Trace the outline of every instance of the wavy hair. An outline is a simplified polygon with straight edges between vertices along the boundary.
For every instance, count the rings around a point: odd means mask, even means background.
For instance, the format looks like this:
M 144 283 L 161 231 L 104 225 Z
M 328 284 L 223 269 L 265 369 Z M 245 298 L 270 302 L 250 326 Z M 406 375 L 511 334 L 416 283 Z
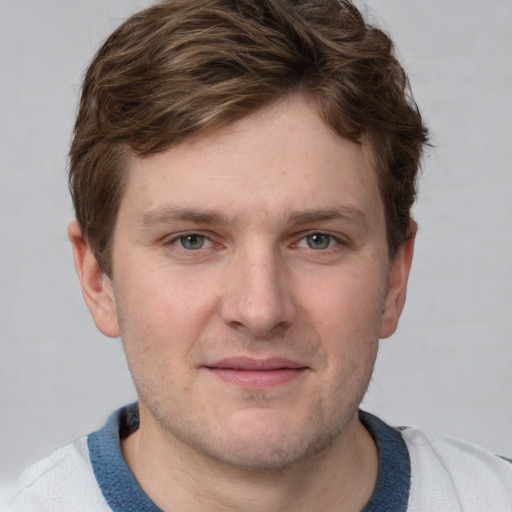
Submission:
M 106 273 L 111 274 L 111 242 L 125 181 L 126 156 L 146 157 L 163 151 L 191 137 L 222 126 L 287 95 L 300 94 L 312 100 L 324 122 L 342 137 L 358 142 L 362 136 L 368 137 L 376 160 L 380 191 L 384 205 L 389 253 L 392 258 L 407 236 L 411 209 L 416 193 L 416 178 L 423 147 L 427 141 L 427 131 L 411 94 L 407 76 L 394 54 L 393 43 L 385 32 L 366 23 L 358 9 L 349 0 L 166 0 L 132 16 L 109 37 L 98 51 L 86 73 L 69 157 L 69 183 L 77 219 L 84 237 Z

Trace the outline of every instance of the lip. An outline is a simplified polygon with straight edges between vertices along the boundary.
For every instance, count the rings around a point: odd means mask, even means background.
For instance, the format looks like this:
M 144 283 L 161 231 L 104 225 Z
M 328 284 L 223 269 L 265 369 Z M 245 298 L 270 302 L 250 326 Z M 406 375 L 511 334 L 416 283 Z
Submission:
M 309 367 L 299 362 L 283 358 L 276 358 L 256 359 L 248 357 L 231 357 L 204 366 L 207 370 L 225 382 L 241 387 L 248 390 L 260 390 L 284 385 L 293 381 L 300 377 Z

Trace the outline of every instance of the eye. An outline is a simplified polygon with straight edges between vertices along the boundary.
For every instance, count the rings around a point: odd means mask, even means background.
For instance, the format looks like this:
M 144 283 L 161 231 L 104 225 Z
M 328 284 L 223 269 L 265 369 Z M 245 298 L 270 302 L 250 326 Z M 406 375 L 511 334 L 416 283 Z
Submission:
M 306 242 L 308 246 L 312 249 L 326 249 L 330 247 L 331 241 L 331 237 L 328 235 L 317 233 L 316 234 L 308 235 L 306 238 Z
M 182 248 L 191 251 L 199 250 L 208 246 L 212 243 L 206 236 L 198 234 L 188 234 L 180 237 L 176 239 L 175 243 L 179 244 Z
M 302 238 L 297 245 L 299 247 L 307 247 L 314 250 L 324 250 L 329 249 L 339 244 L 340 242 L 337 238 L 331 235 L 323 233 L 313 233 Z

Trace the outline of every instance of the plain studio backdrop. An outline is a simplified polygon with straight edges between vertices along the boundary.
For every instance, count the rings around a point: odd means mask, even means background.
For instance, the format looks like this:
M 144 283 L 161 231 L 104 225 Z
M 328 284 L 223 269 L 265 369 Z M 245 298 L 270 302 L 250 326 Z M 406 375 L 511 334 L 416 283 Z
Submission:
M 512 0 L 432 0 L 368 0 L 368 11 L 392 36 L 411 79 L 415 97 L 432 132 L 434 146 L 426 156 L 415 215 L 420 227 L 407 304 L 398 333 L 382 342 L 377 367 L 364 407 L 392 424 L 418 425 L 435 432 L 462 438 L 512 457 L 512 118 Z M 128 15 L 150 4 L 141 0 L 0 0 L 0 413 L 0 478 L 12 478 L 20 469 L 58 447 L 101 426 L 112 410 L 136 398 L 118 340 L 107 339 L 97 332 L 83 303 L 65 230 L 73 216 L 66 181 L 66 159 L 82 73 L 101 42 Z

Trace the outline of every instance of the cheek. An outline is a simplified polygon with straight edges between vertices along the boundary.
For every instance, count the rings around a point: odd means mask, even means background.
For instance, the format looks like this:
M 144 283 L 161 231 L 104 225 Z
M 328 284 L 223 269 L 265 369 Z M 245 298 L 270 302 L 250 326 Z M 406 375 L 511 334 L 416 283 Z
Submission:
M 309 294 L 309 323 L 315 329 L 317 337 L 321 342 L 327 363 L 328 379 L 333 386 L 333 392 L 345 389 L 365 387 L 366 382 L 370 377 L 378 349 L 379 337 L 384 301 L 384 287 L 375 286 L 376 279 L 382 280 L 381 276 L 375 273 L 362 275 L 354 272 L 351 275 L 329 280 L 329 285 L 324 287 L 321 293 Z
M 384 308 L 385 290 L 383 273 L 363 271 L 356 269 L 349 272 L 339 272 L 322 281 L 322 287 L 312 282 L 306 283 L 301 292 L 302 304 L 312 317 L 312 323 L 322 330 L 330 331 L 332 335 L 346 336 L 349 332 L 357 338 L 377 332 Z
M 142 275 L 127 275 L 123 282 L 123 289 L 117 289 L 116 302 L 123 344 L 128 364 L 140 397 L 151 402 L 155 397 L 151 398 L 157 389 L 165 390 L 190 387 L 195 352 L 200 341 L 211 328 L 212 319 L 215 315 L 216 296 L 205 292 L 217 289 L 203 283 L 191 283 L 191 279 L 178 273 L 170 276 L 163 272 L 146 272 Z
M 173 337 L 190 329 L 199 328 L 203 325 L 214 305 L 214 298 L 211 292 L 214 287 L 203 281 L 195 278 L 191 272 L 187 274 L 176 272 L 172 273 L 159 268 L 154 269 L 143 272 L 128 274 L 119 281 L 123 283 L 123 287 L 117 289 L 116 302 L 122 318 L 121 323 L 129 329 L 143 329 L 148 333 L 153 332 L 153 336 L 148 341 L 155 343 L 157 339 L 152 339 L 155 335 L 158 339 L 160 334 L 166 338 Z

